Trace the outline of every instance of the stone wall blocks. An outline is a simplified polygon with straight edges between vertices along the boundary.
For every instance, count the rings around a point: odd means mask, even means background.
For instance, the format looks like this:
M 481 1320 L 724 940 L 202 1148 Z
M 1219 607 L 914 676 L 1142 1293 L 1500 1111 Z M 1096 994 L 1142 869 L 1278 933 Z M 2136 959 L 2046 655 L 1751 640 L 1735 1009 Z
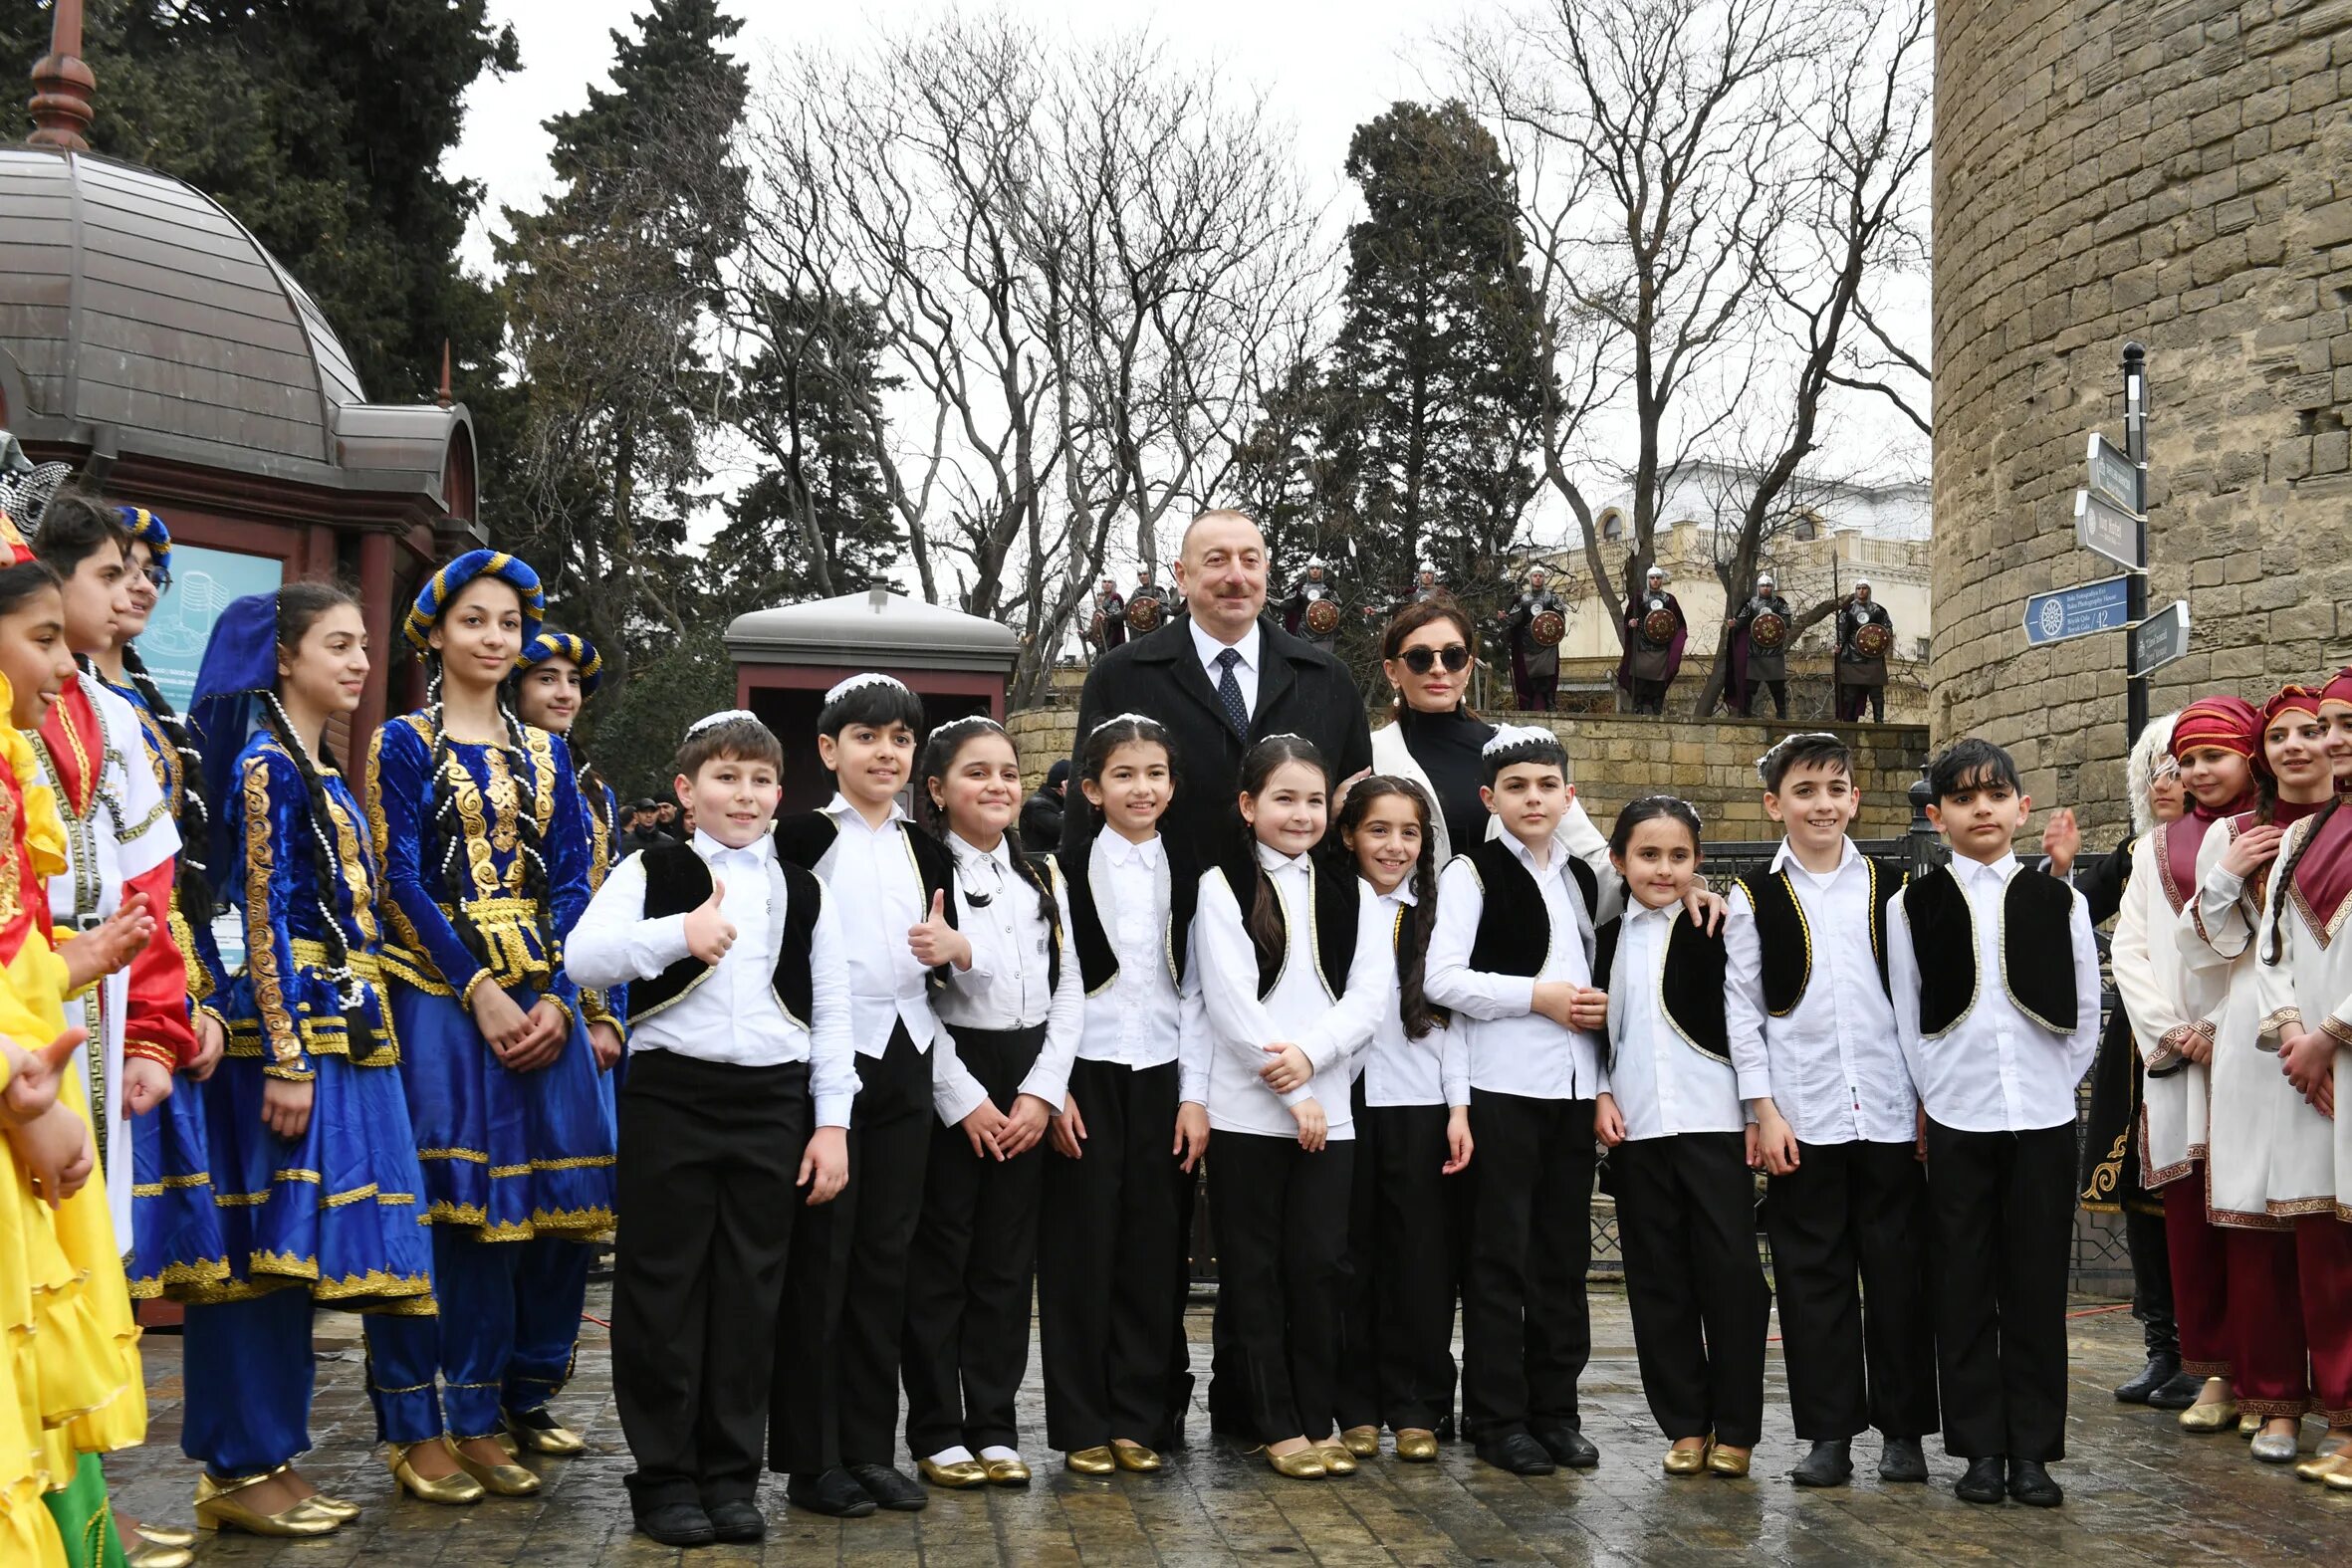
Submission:
M 2343 473 L 2352 468 L 2352 431 L 2340 429 L 2316 434 L 2312 439 L 2311 473 L 2315 476 Z

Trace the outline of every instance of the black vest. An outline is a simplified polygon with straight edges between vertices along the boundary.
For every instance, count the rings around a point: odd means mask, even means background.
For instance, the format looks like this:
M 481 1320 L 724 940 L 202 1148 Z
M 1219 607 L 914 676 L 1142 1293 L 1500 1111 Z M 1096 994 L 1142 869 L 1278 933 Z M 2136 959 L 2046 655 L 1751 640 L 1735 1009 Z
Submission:
M 1513 839 L 1504 836 L 1486 840 L 1460 859 L 1470 860 L 1485 897 L 1469 964 L 1471 971 L 1531 977 L 1539 974 L 1551 948 L 1547 907 L 1531 873 L 1515 852 Z M 1553 853 L 1565 856 L 1570 874 L 1582 898 L 1587 922 L 1593 921 L 1599 897 L 1597 878 L 1585 862 L 1555 844 Z
M 1107 936 L 1090 884 L 1089 874 L 1093 839 L 1057 852 L 1071 922 L 1070 940 L 1079 964 L 1082 986 L 1088 998 L 1097 995 L 1115 981 L 1119 968 L 1117 952 Z M 1160 840 L 1163 863 L 1169 879 L 1170 903 L 1163 948 L 1171 984 L 1181 988 L 1199 883 L 1199 870 L 1173 840 L 1163 836 Z
M 1767 1010 L 1774 1017 L 1787 1017 L 1800 1003 L 1808 988 L 1813 957 L 1812 934 L 1787 871 L 1767 874 L 1760 871 L 1741 880 L 1754 909 L 1760 942 L 1762 979 Z M 1886 952 L 1886 906 L 1892 891 L 1905 884 L 1907 871 L 1893 864 L 1863 857 L 1868 876 L 1869 924 L 1872 955 L 1883 991 L 1889 988 Z
M 2076 1026 L 2078 1004 L 2072 960 L 2071 911 L 2075 891 L 2057 878 L 2019 869 L 2004 890 L 1999 946 L 2002 973 L 1998 979 L 2014 1005 L 2033 1021 L 2057 1034 L 2071 1034 Z M 1923 1036 L 1933 1039 L 1951 1031 L 1972 1011 L 1981 987 L 1972 905 L 1950 867 L 1941 867 L 1907 884 L 1901 896 L 1920 973 L 1920 1025 Z
M 787 1017 L 804 1029 L 810 1029 L 813 1001 L 811 958 L 814 930 L 824 893 L 820 879 L 798 866 L 786 861 L 780 865 L 789 898 L 773 979 L 773 994 Z M 690 912 L 708 900 L 715 884 L 708 864 L 689 845 L 661 844 L 640 852 L 645 884 L 642 919 L 659 919 Z M 714 967 L 688 954 L 651 980 L 631 982 L 629 993 L 632 1021 L 641 1023 L 662 1011 L 700 985 Z
M 1663 1010 L 1674 1028 L 1694 1047 L 1721 1061 L 1730 1062 L 1725 1001 L 1726 948 L 1720 931 L 1711 937 L 1678 909 L 1672 918 L 1664 957 L 1660 998 Z M 1601 991 L 1610 989 L 1613 964 L 1623 925 L 1622 916 L 1604 925 L 1596 934 L 1592 984 Z M 1614 1041 L 1604 1029 L 1601 1042 L 1604 1067 L 1614 1066 Z M 1627 985 L 1647 985 L 1648 976 L 1625 976 Z
M 927 916 L 933 896 L 944 893 L 943 918 L 952 928 L 959 924 L 952 853 L 941 841 L 906 821 L 901 823 L 901 835 L 916 868 L 922 891 L 923 916 Z M 830 813 L 819 809 L 780 817 L 775 824 L 774 837 L 780 859 L 787 865 L 814 871 L 838 836 L 838 824 Z M 931 970 L 928 983 L 933 991 L 947 984 L 948 966 L 939 966 Z
M 1313 961 L 1325 994 L 1335 1001 L 1344 995 L 1355 952 L 1362 884 L 1349 868 L 1334 870 L 1311 855 L 1307 861 L 1312 889 L 1310 909 Z M 1217 868 L 1234 896 L 1247 931 L 1260 873 L 1254 842 L 1222 860 Z M 1261 1001 L 1270 996 L 1282 974 L 1293 946 L 1285 909 L 1278 896 L 1275 905 L 1277 918 L 1285 922 L 1284 938 L 1274 957 L 1260 956 L 1258 996 Z

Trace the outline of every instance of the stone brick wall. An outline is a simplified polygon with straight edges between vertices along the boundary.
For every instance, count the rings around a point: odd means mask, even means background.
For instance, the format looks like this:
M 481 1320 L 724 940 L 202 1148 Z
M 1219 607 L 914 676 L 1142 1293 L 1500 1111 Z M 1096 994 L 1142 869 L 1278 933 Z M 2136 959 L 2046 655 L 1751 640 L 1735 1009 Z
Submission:
M 1620 807 L 1637 795 L 1662 791 L 1680 794 L 1698 806 L 1710 837 L 1737 841 L 1779 836 L 1763 809 L 1754 761 L 1790 727 L 1758 721 L 1722 720 L 1704 724 L 1644 717 L 1488 714 L 1494 722 L 1547 723 L 1561 736 L 1581 799 L 1604 831 Z M 1927 730 L 1919 726 L 1808 726 L 1843 733 L 1855 751 L 1863 807 L 1854 829 L 1856 837 L 1889 837 L 1905 831 L 1911 819 L 1906 791 L 1926 757 Z M 1071 755 L 1075 711 L 1052 706 L 1016 713 L 1007 725 L 1021 756 L 1026 786 L 1034 789 L 1055 758 Z
M 2280 682 L 2333 670 L 2352 647 L 2339 605 L 2352 590 L 2352 0 L 1945 0 L 1939 7 L 1933 305 L 1936 376 L 1933 727 L 1938 740 L 1976 732 L 2012 748 L 2037 799 L 2083 804 L 2087 823 L 2124 820 L 2124 646 L 2117 633 L 2028 650 L 2020 624 L 2027 594 L 2111 574 L 2116 568 L 2074 546 L 2070 512 L 2089 429 L 2121 439 L 2120 346 L 2138 336 L 2151 355 L 2151 604 L 2189 598 L 2195 627 L 2189 656 L 2156 674 L 2150 711 L 2161 714 L 2210 689 L 2230 689 L 2256 700 Z

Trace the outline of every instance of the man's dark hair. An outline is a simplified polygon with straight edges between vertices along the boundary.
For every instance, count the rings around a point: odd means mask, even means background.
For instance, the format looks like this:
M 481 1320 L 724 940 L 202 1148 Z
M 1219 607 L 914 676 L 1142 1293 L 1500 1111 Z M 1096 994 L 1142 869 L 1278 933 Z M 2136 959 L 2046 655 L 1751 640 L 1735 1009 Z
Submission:
M 1986 740 L 1970 737 L 1952 743 L 1930 760 L 1927 778 L 1934 796 L 1939 803 L 1958 794 L 2001 786 L 2011 792 L 2021 792 L 2021 783 L 2011 757 L 2005 750 Z
M 1851 752 L 1843 739 L 1831 733 L 1815 732 L 1788 736 L 1773 746 L 1758 763 L 1758 770 L 1765 791 L 1777 794 L 1788 773 L 1798 768 L 1824 768 L 1842 772 L 1851 782 L 1853 775 Z
M 701 768 L 712 760 L 723 758 L 751 763 L 764 763 L 775 769 L 781 779 L 784 761 L 782 745 L 773 732 L 757 719 L 737 718 L 696 730 L 683 741 L 676 756 L 675 773 L 691 781 L 697 777 Z
M 32 544 L 35 556 L 61 579 L 71 578 L 83 560 L 110 546 L 125 557 L 131 540 L 112 511 L 78 490 L 62 490 L 49 501 Z
M 859 684 L 823 706 L 818 718 L 818 734 L 836 740 L 843 729 L 855 725 L 883 728 L 901 723 L 919 736 L 926 730 L 922 701 L 910 689 L 895 681 L 874 680 Z

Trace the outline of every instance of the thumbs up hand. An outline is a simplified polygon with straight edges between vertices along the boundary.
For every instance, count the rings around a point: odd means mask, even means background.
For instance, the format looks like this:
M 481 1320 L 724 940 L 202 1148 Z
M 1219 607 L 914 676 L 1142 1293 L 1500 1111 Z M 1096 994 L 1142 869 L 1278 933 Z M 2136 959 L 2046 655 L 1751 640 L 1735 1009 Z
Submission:
M 737 929 L 723 916 L 722 905 L 725 890 L 723 881 L 714 876 L 712 892 L 705 902 L 685 916 L 684 933 L 690 954 L 705 964 L 717 965 L 736 941 Z
M 973 951 L 969 940 L 946 921 L 945 914 L 946 892 L 942 891 L 934 893 L 927 917 L 907 931 L 910 950 L 917 961 L 928 969 L 949 964 L 961 972 L 971 969 Z

